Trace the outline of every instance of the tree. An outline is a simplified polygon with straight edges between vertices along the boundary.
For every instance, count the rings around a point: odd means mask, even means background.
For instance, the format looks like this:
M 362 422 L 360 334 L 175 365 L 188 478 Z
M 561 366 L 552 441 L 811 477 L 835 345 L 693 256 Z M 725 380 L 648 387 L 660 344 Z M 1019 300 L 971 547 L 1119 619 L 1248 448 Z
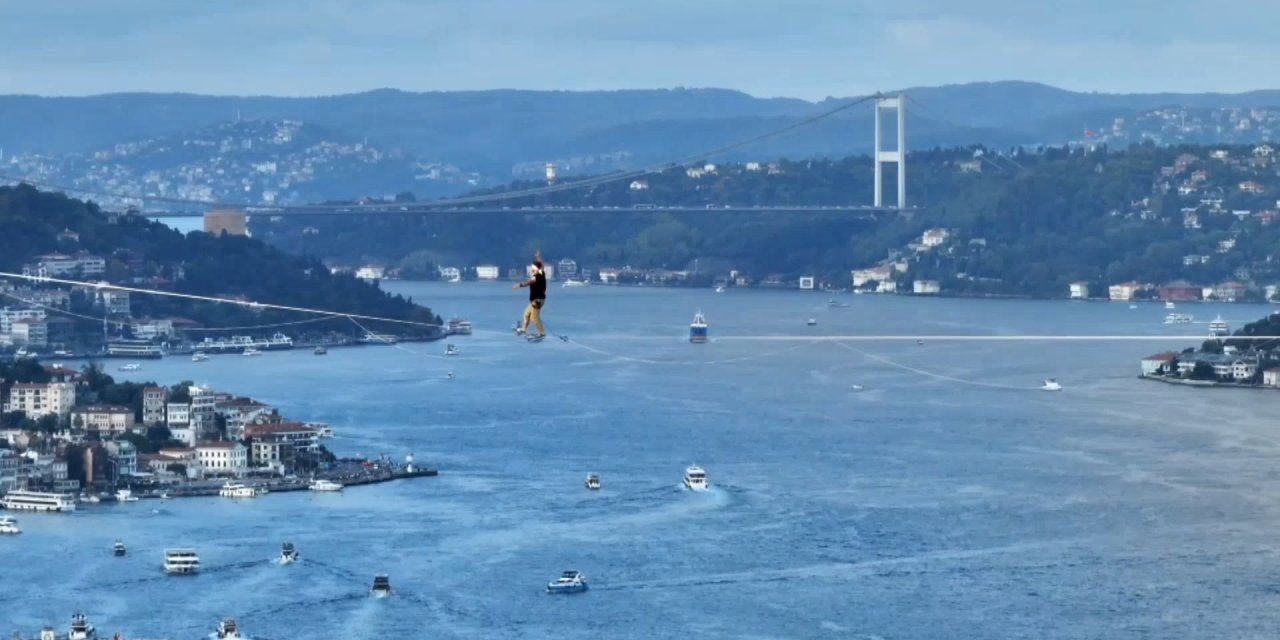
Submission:
M 59 416 L 56 414 L 44 414 L 36 422 L 36 430 L 42 433 L 51 434 L 58 430 L 59 422 Z
M 170 463 L 166 468 L 166 470 L 185 479 L 187 476 L 187 468 L 185 464 L 181 463 Z

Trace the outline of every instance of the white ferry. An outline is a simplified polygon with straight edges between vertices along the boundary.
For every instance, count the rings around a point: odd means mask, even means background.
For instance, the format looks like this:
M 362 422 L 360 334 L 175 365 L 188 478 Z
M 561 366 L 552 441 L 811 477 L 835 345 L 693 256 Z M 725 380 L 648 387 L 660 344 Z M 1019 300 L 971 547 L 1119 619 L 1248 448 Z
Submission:
M 0 516 L 0 534 L 20 534 L 22 531 L 18 525 L 16 519 L 10 516 Z
M 0 501 L 0 505 L 7 509 L 16 510 L 48 511 L 59 512 L 70 512 L 75 510 L 76 504 L 74 497 L 68 494 L 39 492 L 23 490 L 10 490 Z
M 587 591 L 588 587 L 585 576 L 580 571 L 568 570 L 563 572 L 561 576 L 547 585 L 547 592 L 552 594 L 557 593 L 577 593 Z
M 259 350 L 285 350 L 294 348 L 293 339 L 285 334 L 277 332 L 269 338 L 255 338 L 251 336 L 235 336 L 216 338 L 207 337 L 195 345 L 197 350 L 206 353 L 232 353 L 241 352 L 252 347 Z
M 1047 391 L 1062 391 L 1062 386 L 1055 380 L 1051 378 L 1045 380 L 1041 388 L 1042 390 Z
M 309 486 L 310 491 L 320 491 L 324 492 L 339 491 L 343 490 L 344 485 L 330 480 L 322 479 L 315 479 Z
M 1209 323 L 1209 327 L 1210 335 L 1215 337 L 1230 336 L 1230 328 L 1228 323 L 1219 314 L 1214 320 Z
M 146 340 L 137 340 L 121 339 L 107 342 L 107 356 L 114 357 L 125 357 L 159 359 L 165 354 L 161 346 Z
M 204 352 L 200 351 L 196 351 L 192 356 L 191 360 L 194 362 L 202 362 L 207 360 L 208 356 Z
M 298 558 L 298 554 L 292 543 L 287 542 L 283 543 L 280 559 L 280 564 L 286 564 L 295 562 Z
M 371 589 L 371 594 L 377 597 L 384 597 L 390 594 L 392 591 L 388 576 L 384 574 L 379 574 L 375 576 Z
M 115 494 L 116 500 L 120 502 L 130 502 L 139 501 L 138 497 L 133 495 L 131 490 L 127 488 L 116 490 Z
M 708 486 L 706 473 L 701 467 L 694 465 L 687 468 L 683 480 L 683 485 L 687 488 L 693 490 L 705 490 Z
M 230 618 L 225 618 L 219 624 L 217 630 L 216 637 L 225 640 L 237 640 L 242 638 L 239 632 L 237 624 L 235 620 Z
M 118 369 L 120 371 L 136 371 L 141 369 L 141 365 L 137 363 L 129 363 L 119 366 Z
M 1194 317 L 1191 315 L 1175 313 L 1171 313 L 1166 316 L 1164 323 L 1167 324 L 1188 324 L 1194 321 Z
M 236 498 L 253 498 L 257 497 L 259 493 L 256 488 L 239 483 L 235 483 L 228 481 L 219 490 L 219 495 L 223 497 Z
M 599 490 L 601 486 L 601 483 L 599 475 L 595 473 L 589 473 L 586 478 L 585 483 L 586 488 L 592 490 Z
M 67 640 L 97 640 L 96 630 L 92 625 L 88 623 L 86 618 L 83 614 L 77 613 L 72 616 L 72 620 L 67 638 Z
M 198 573 L 200 566 L 200 562 L 197 553 L 191 549 L 165 549 L 164 571 L 168 574 L 193 574 Z
M 708 334 L 708 325 L 700 309 L 695 315 L 690 327 L 690 335 L 689 339 L 691 343 L 706 343 Z

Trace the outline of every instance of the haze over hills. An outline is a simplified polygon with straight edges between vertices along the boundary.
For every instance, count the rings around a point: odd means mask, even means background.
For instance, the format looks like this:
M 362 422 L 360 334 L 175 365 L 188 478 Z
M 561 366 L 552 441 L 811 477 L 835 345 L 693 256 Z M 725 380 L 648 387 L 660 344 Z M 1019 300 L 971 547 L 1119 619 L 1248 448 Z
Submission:
M 446 162 L 496 178 L 509 178 L 515 165 L 588 156 L 624 152 L 623 164 L 660 160 L 784 126 L 846 102 L 848 98 L 831 98 L 817 103 L 785 98 L 761 99 L 731 89 L 675 89 L 579 92 L 506 90 L 415 93 L 386 89 L 346 95 L 300 98 L 135 93 L 77 97 L 0 96 L 0 144 L 7 157 L 20 153 L 60 154 L 94 152 L 120 144 L 183 134 L 234 120 L 300 120 L 388 150 L 398 149 L 423 161 Z M 1173 105 L 1193 108 L 1280 107 L 1280 91 L 1271 90 L 1234 94 L 1105 94 L 1073 92 L 1035 83 L 1011 81 L 908 88 L 909 146 L 916 149 L 975 143 L 994 145 L 1057 143 L 1078 138 L 1084 126 L 1099 127 L 1146 110 Z M 763 142 L 743 152 L 754 157 L 841 155 L 868 151 L 872 142 L 871 108 L 856 108 L 791 135 Z

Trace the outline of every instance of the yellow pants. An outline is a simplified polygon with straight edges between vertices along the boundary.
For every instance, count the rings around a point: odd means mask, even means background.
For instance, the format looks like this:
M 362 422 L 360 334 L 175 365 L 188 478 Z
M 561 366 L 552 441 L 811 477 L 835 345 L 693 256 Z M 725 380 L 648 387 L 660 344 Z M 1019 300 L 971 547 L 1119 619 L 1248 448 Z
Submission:
M 540 317 L 540 308 L 545 304 L 545 299 L 535 299 L 530 302 L 524 313 L 523 319 L 525 332 L 528 333 L 528 330 L 531 320 L 537 328 L 540 335 L 545 335 L 545 329 Z

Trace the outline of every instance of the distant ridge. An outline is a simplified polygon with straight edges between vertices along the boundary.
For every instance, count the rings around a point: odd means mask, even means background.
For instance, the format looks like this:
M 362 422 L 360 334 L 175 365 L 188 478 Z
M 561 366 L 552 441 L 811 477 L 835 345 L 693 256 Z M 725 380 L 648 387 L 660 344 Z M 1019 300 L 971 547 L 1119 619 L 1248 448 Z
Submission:
M 401 149 L 423 160 L 451 162 L 495 177 L 509 176 L 513 164 L 580 155 L 625 152 L 637 162 L 661 158 L 742 137 L 816 113 L 848 98 L 829 98 L 818 103 L 792 98 L 757 98 L 736 90 L 712 88 L 674 88 L 601 91 L 541 91 L 502 89 L 483 91 L 415 92 L 387 89 L 320 97 L 212 96 L 175 93 L 120 93 L 80 97 L 0 96 L 0 145 L 7 156 L 24 152 L 58 153 L 106 150 L 117 144 L 183 134 L 236 119 L 302 120 L 387 149 Z M 1084 125 L 1166 106 L 1202 108 L 1280 107 L 1280 90 L 1261 90 L 1235 94 L 1207 93 L 1110 94 L 1070 91 L 1032 82 L 1004 81 L 908 88 L 909 146 L 916 148 L 974 143 L 993 145 L 1052 143 L 1076 137 Z M 857 109 L 802 133 L 769 141 L 743 153 L 759 157 L 831 155 L 865 152 L 871 144 L 870 109 Z

